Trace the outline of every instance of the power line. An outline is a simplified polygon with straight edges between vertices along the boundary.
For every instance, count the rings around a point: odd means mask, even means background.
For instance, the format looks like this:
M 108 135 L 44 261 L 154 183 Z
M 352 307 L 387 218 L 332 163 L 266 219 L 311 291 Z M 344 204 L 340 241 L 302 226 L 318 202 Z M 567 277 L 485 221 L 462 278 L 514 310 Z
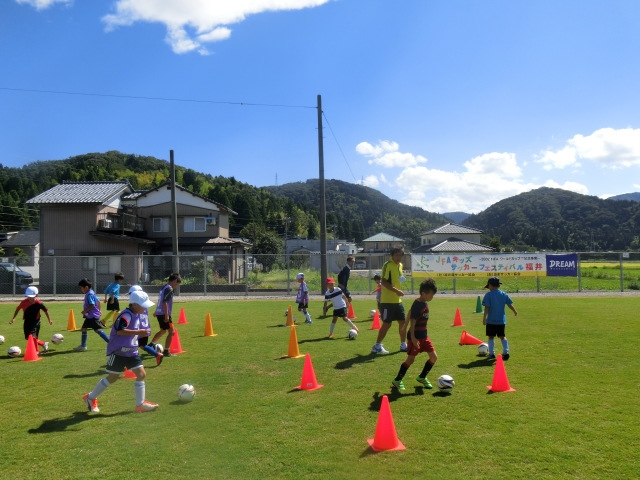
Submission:
M 327 127 L 328 126 L 341 154 L 353 178 L 355 183 L 357 183 L 357 180 L 354 174 L 344 153 L 340 145 L 326 116 L 323 110 L 322 114 L 327 123 Z

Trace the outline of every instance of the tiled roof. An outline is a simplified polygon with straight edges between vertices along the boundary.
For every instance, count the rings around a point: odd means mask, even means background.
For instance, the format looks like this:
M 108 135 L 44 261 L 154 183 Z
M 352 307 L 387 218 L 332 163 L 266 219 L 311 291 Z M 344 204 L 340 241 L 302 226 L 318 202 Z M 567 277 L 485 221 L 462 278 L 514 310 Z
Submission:
M 483 245 L 454 238 L 450 238 L 432 247 L 429 251 L 434 253 L 443 252 L 487 252 L 493 250 L 491 247 Z
M 379 233 L 371 237 L 364 239 L 363 242 L 404 242 L 404 240 L 400 238 L 384 233 Z
M 446 234 L 450 235 L 471 234 L 481 234 L 483 231 L 473 228 L 467 227 L 453 223 L 449 223 L 444 225 L 428 231 L 424 232 L 420 234 L 422 236 L 432 234 Z
M 40 243 L 40 230 L 24 230 L 20 231 L 1 243 L 2 247 L 25 246 L 34 246 Z
M 128 181 L 121 181 L 119 182 L 76 182 L 64 183 L 57 185 L 42 193 L 26 201 L 27 204 L 100 204 L 113 198 L 125 192 L 129 192 L 133 190 Z

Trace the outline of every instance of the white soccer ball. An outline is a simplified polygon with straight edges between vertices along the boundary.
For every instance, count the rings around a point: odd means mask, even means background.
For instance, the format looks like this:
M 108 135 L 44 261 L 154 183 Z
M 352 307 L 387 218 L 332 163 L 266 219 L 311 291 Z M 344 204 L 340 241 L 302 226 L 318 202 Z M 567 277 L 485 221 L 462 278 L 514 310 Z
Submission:
M 57 345 L 63 342 L 64 338 L 64 336 L 60 333 L 55 333 L 51 338 L 51 342 Z
M 437 381 L 437 385 L 441 392 L 451 392 L 455 386 L 455 382 L 453 378 L 449 375 L 444 374 L 440 376 Z
M 5 340 L 4 336 L 0 335 L 0 344 L 3 344 Z
M 164 353 L 164 348 L 162 344 L 158 343 L 154 345 L 156 346 L 154 347 L 157 353 L 162 354 Z
M 373 317 L 375 316 L 376 310 L 374 309 L 375 310 L 371 310 L 370 313 L 370 317 L 374 318 Z
M 350 340 L 354 340 L 357 338 L 358 334 L 358 332 L 354 329 L 350 329 L 348 332 L 348 337 Z
M 19 346 L 13 346 L 8 349 L 8 355 L 12 357 L 18 357 L 20 356 L 22 352 Z
M 195 388 L 189 384 L 182 384 L 178 389 L 177 395 L 179 400 L 183 402 L 188 402 L 192 401 L 196 394 Z
M 480 356 L 484 356 L 488 355 L 489 351 L 489 349 L 488 344 L 484 343 L 482 343 L 478 345 L 478 353 Z

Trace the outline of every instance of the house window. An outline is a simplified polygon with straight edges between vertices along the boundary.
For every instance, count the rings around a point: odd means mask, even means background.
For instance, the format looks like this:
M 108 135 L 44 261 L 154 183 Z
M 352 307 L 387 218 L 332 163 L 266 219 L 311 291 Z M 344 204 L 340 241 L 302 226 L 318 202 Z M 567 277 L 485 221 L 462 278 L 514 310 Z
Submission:
M 169 232 L 169 218 L 167 217 L 156 217 L 158 218 L 153 218 L 153 232 Z
M 184 232 L 206 232 L 206 223 L 204 217 L 184 217 Z
M 117 273 L 121 271 L 121 257 L 117 256 L 111 257 L 96 257 L 96 274 L 113 274 Z

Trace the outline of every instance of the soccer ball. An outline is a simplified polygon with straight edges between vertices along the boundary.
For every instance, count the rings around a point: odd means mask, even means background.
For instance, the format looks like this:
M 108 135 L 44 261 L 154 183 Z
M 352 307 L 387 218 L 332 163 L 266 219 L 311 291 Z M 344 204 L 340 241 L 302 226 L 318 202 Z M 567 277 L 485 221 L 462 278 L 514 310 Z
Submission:
M 358 332 L 354 329 L 352 329 L 348 331 L 348 337 L 350 340 L 354 340 L 357 338 L 358 334 Z
M 5 340 L 4 336 L 0 335 L 0 344 L 3 344 Z
M 13 346 L 8 349 L 8 355 L 12 357 L 19 357 L 21 354 L 22 353 L 20 347 L 16 346 Z
M 155 349 L 157 353 L 162 354 L 164 353 L 164 348 L 162 344 L 157 343 L 156 345 L 155 343 Z
M 444 374 L 440 376 L 437 381 L 437 385 L 441 392 L 451 392 L 455 386 L 455 382 L 453 378 L 449 375 Z
M 478 355 L 483 356 L 484 356 L 488 355 L 489 351 L 489 349 L 488 344 L 484 343 L 482 343 L 478 345 Z
M 373 317 L 375 316 L 376 310 L 374 309 L 375 310 L 371 310 L 370 313 L 370 317 L 374 318 Z
M 189 384 L 182 384 L 178 389 L 177 395 L 179 400 L 183 402 L 188 402 L 192 401 L 196 394 L 195 388 Z
M 57 345 L 58 344 L 62 343 L 64 339 L 64 337 L 61 333 L 57 333 L 53 335 L 51 339 L 51 342 Z

